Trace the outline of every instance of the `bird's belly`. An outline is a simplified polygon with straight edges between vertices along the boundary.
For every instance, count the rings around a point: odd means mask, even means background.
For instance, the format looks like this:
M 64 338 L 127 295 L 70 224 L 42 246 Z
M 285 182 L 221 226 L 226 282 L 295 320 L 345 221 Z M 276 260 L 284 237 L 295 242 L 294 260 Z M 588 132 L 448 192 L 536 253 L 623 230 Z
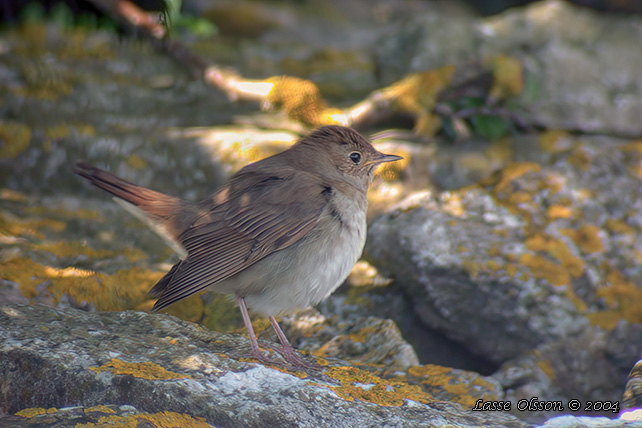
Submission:
M 245 295 L 246 302 L 252 310 L 267 315 L 275 315 L 315 304 L 327 297 L 344 281 L 361 255 L 365 241 L 366 226 L 365 213 L 352 219 L 346 224 L 331 218 L 322 219 L 318 226 L 306 237 L 292 246 L 268 256 L 242 274 L 249 274 L 247 279 L 251 281 Z M 263 273 L 258 275 L 252 273 L 252 271 Z

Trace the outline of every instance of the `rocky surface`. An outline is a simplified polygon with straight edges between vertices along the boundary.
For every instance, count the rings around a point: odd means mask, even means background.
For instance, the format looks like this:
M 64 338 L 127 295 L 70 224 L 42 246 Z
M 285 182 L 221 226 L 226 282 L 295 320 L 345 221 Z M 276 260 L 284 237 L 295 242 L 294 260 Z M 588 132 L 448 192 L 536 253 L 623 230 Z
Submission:
M 642 78 L 638 72 L 642 64 L 642 55 L 630 55 L 637 50 L 637 40 L 642 31 L 642 21 L 638 15 L 605 15 L 558 0 L 535 2 L 527 7 L 510 10 L 500 15 L 482 19 L 463 16 L 448 20 L 448 25 L 443 25 L 443 17 L 438 14 L 419 15 L 401 31 L 384 39 L 377 52 L 383 82 L 394 82 L 410 71 L 423 71 L 447 65 L 458 65 L 486 61 L 499 54 L 519 58 L 525 69 L 525 88 L 516 106 L 525 110 L 527 118 L 548 129 L 564 129 L 625 136 L 640 137 L 639 119 L 642 115 Z
M 85 407 L 128 404 L 141 411 L 156 415 L 167 412 L 222 427 L 243 426 L 252 427 L 279 426 L 316 427 L 320 425 L 347 427 L 430 425 L 437 426 L 482 426 L 525 427 L 524 423 L 509 415 L 470 411 L 453 402 L 440 400 L 438 390 L 424 388 L 422 383 L 446 373 L 415 370 L 415 382 L 385 379 L 362 369 L 334 362 L 319 373 L 290 372 L 260 365 L 243 358 L 249 351 L 249 341 L 239 336 L 223 335 L 169 316 L 147 314 L 139 312 L 115 312 L 91 314 L 74 309 L 58 310 L 39 305 L 10 305 L 0 307 L 0 392 L 0 415 L 15 414 L 22 417 L 36 416 L 44 411 L 26 409 L 71 407 L 81 405 Z M 473 374 L 468 385 L 459 384 L 459 398 L 465 389 L 473 396 L 490 395 Z M 44 412 L 48 415 L 56 413 L 56 409 Z
M 478 185 L 451 192 L 417 195 L 371 224 L 366 252 L 369 260 L 404 288 L 423 322 L 441 331 L 479 355 L 504 365 L 498 373 L 508 397 L 536 396 L 549 399 L 583 397 L 588 400 L 619 400 L 626 375 L 642 351 L 640 337 L 642 272 L 637 261 L 642 249 L 638 237 L 642 226 L 639 165 L 642 156 L 637 143 L 606 147 L 587 137 L 540 163 L 514 163 Z

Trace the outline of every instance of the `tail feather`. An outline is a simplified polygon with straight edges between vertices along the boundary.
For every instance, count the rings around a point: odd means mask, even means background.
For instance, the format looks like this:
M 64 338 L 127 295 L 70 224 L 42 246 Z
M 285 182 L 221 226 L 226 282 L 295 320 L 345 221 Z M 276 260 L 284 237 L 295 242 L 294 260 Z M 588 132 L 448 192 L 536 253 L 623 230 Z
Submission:
M 181 258 L 186 257 L 187 252 L 177 239 L 184 228 L 186 223 L 190 221 L 190 204 L 179 199 L 159 192 L 136 185 L 120 178 L 106 171 L 83 162 L 78 162 L 74 168 L 74 172 L 90 181 L 93 185 L 110 193 L 116 197 L 116 201 L 124 208 L 149 226 L 165 240 L 169 246 L 177 252 Z
M 147 214 L 158 219 L 165 219 L 172 215 L 175 211 L 179 203 L 178 199 L 150 189 L 135 185 L 112 174 L 106 171 L 83 162 L 78 162 L 75 167 L 74 172 L 90 181 L 94 185 L 131 204 L 141 209 Z

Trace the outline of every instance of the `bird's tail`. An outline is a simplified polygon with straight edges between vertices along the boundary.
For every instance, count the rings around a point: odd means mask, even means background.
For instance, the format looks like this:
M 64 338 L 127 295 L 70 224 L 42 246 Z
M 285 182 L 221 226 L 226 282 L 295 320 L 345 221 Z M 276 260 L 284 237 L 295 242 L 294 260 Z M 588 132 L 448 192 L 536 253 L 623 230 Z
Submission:
M 132 214 L 144 222 L 167 240 L 168 244 L 183 257 L 186 253 L 183 247 L 177 242 L 177 238 L 181 231 L 180 229 L 182 201 L 178 198 L 136 185 L 120 178 L 106 171 L 83 162 L 78 162 L 74 169 L 75 173 L 87 179 L 94 185 L 112 194 L 120 205 Z

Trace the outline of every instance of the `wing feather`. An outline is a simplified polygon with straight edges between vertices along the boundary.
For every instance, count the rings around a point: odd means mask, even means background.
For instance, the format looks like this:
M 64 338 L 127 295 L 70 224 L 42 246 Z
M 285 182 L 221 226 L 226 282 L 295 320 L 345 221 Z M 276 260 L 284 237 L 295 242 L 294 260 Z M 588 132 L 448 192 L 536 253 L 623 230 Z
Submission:
M 179 240 L 188 252 L 187 257 L 173 268 L 159 283 L 165 286 L 161 289 L 153 288 L 162 294 L 154 306 L 154 310 L 159 310 L 168 305 L 237 274 L 273 252 L 286 248 L 299 240 L 316 225 L 327 202 L 325 188 L 306 172 L 292 170 L 261 172 L 243 171 L 231 179 L 227 186 L 215 195 L 208 209 L 179 236 Z

